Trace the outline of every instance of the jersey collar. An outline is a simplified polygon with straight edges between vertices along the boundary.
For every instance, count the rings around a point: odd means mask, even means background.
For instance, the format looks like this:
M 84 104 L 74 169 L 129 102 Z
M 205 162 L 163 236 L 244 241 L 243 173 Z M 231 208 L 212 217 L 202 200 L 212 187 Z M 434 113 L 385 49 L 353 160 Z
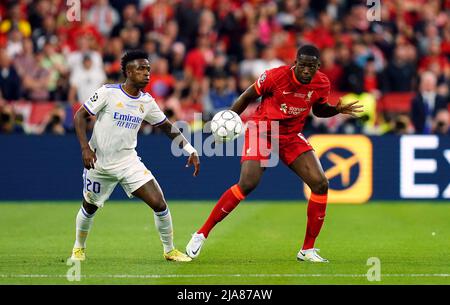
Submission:
M 295 84 L 300 85 L 301 85 L 303 84 L 299 82 L 295 75 L 294 68 L 296 67 L 294 66 L 291 67 L 291 72 L 292 78 L 295 83 Z
M 120 88 L 123 93 L 128 97 L 133 99 L 137 99 L 141 97 L 142 95 L 142 91 L 139 91 L 139 95 L 138 96 L 134 96 L 129 94 L 123 89 L 122 84 L 120 84 Z

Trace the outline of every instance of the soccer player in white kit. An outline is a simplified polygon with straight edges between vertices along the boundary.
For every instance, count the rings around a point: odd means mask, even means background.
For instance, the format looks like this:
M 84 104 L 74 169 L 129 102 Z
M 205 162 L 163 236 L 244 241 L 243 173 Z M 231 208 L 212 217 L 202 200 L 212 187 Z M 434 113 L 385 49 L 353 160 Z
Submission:
M 130 198 L 134 196 L 143 200 L 154 212 L 154 220 L 164 248 L 164 258 L 170 261 L 177 261 L 186 262 L 192 259 L 176 249 L 173 243 L 173 229 L 171 215 L 161 189 L 153 175 L 140 160 L 135 150 L 139 128 L 144 120 L 163 131 L 189 153 L 189 158 L 186 166 L 195 165 L 194 176 L 199 173 L 199 160 L 197 152 L 176 127 L 168 120 L 155 101 L 149 94 L 141 91 L 147 84 L 150 78 L 150 64 L 147 53 L 142 51 L 130 51 L 123 56 L 121 61 L 123 73 L 126 79 L 123 84 L 117 84 L 105 85 L 98 89 L 83 105 L 75 115 L 74 122 L 77 136 L 81 146 L 84 168 L 83 179 L 84 183 L 83 194 L 83 203 L 76 217 L 76 239 L 71 258 L 75 260 L 85 260 L 86 242 L 88 233 L 93 223 L 94 216 L 98 207 L 102 207 L 119 182 Z M 86 133 L 86 127 L 89 116 L 95 116 L 96 120 L 92 136 L 88 143 Z

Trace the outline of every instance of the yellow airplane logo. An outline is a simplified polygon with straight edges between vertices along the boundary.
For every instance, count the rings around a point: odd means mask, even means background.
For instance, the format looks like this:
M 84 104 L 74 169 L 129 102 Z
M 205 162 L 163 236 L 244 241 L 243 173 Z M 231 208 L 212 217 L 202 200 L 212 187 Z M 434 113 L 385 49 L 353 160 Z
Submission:
M 331 179 L 336 176 L 341 175 L 342 177 L 342 182 L 343 186 L 349 186 L 350 182 L 350 171 L 353 166 L 358 163 L 358 159 L 356 155 L 346 159 L 334 153 L 331 152 L 327 154 L 327 158 L 334 163 L 334 166 L 328 169 L 325 173 L 326 179 Z

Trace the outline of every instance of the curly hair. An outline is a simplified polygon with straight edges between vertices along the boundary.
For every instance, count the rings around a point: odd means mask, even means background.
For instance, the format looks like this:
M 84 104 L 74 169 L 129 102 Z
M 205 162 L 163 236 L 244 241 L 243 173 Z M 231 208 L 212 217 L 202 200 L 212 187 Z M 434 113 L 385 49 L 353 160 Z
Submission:
M 125 78 L 127 77 L 126 70 L 126 68 L 129 62 L 130 62 L 137 59 L 149 59 L 148 57 L 148 53 L 144 51 L 140 50 L 131 50 L 133 51 L 129 51 L 124 54 L 121 59 L 121 66 L 122 72 Z

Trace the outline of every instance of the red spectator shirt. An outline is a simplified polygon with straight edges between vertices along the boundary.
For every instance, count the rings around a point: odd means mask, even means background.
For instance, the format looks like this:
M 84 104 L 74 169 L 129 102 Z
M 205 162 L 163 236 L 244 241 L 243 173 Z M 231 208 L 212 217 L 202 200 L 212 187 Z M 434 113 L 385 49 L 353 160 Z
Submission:
M 318 70 L 309 84 L 302 84 L 296 78 L 294 72 L 294 66 L 282 66 L 265 71 L 254 84 L 257 93 L 261 95 L 262 99 L 260 104 L 250 119 L 255 122 L 262 121 L 279 121 L 280 131 L 280 135 L 294 135 L 300 133 L 303 129 L 305 121 L 309 114 L 314 103 L 327 103 L 330 92 L 330 82 L 326 75 Z

